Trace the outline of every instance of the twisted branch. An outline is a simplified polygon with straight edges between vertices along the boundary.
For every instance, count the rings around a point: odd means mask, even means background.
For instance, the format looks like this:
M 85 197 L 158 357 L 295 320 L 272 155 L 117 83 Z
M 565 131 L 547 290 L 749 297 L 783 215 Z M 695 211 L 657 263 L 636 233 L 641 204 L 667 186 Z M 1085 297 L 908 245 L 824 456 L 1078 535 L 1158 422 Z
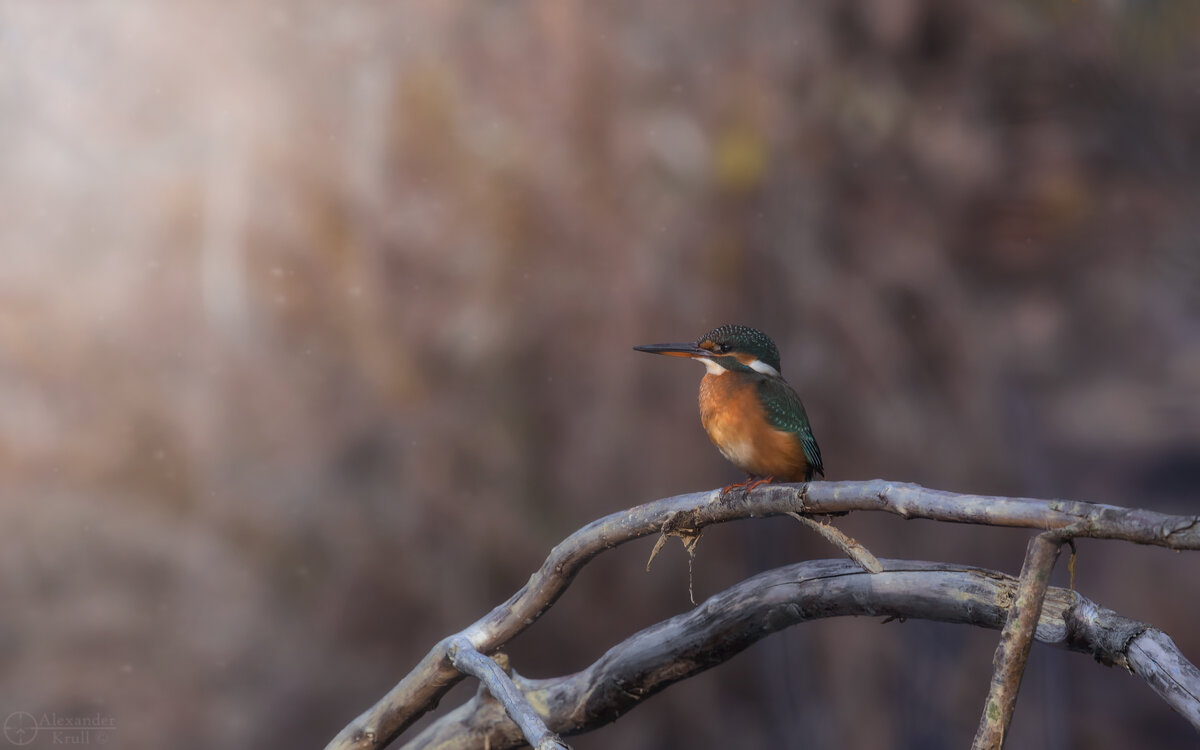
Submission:
M 725 661 L 766 635 L 798 623 L 833 616 L 880 616 L 925 619 L 998 628 L 1005 624 L 1010 603 L 1019 595 L 1019 580 L 984 568 L 884 559 L 882 573 L 870 574 L 846 560 L 820 560 L 792 564 L 747 579 L 715 595 L 695 609 L 635 633 L 581 672 L 551 679 L 528 679 L 514 675 L 515 684 L 546 718 L 549 726 L 564 735 L 583 733 L 610 722 L 669 685 Z M 1145 624 L 1127 619 L 1067 589 L 1049 588 L 1036 627 L 1037 639 L 1052 646 L 1089 653 L 1107 665 L 1120 664 L 1142 678 L 1200 730 L 1200 671 L 1185 660 L 1167 636 Z M 494 702 L 476 697 L 442 717 L 410 742 L 402 750 L 496 750 L 521 746 L 525 739 Z M 1164 691 L 1159 679 L 1172 674 L 1172 687 Z
M 709 525 L 742 518 L 797 513 L 810 516 L 861 510 L 887 511 L 908 518 L 1069 531 L 1069 536 L 1116 539 L 1177 549 L 1200 549 L 1200 516 L 1172 516 L 1150 511 L 1070 501 L 962 495 L 923 488 L 916 485 L 873 480 L 864 482 L 816 482 L 802 485 L 774 484 L 760 486 L 751 492 L 722 498 L 716 491 L 675 496 L 609 515 L 585 526 L 557 545 L 525 586 L 497 608 L 455 636 L 439 641 L 409 674 L 373 706 L 345 727 L 328 745 L 331 750 L 383 748 L 434 705 L 463 676 L 449 660 L 449 644 L 453 637 L 463 636 L 481 653 L 492 653 L 530 625 L 557 600 L 583 565 L 605 550 L 647 535 L 683 530 L 695 532 Z

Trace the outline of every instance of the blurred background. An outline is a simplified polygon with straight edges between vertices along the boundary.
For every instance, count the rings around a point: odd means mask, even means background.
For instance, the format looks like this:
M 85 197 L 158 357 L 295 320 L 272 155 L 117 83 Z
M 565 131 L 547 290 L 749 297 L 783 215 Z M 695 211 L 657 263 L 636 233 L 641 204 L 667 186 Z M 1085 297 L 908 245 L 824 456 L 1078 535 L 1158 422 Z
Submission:
M 440 638 L 469 624 L 522 586 L 553 544 L 593 518 L 660 497 L 717 487 L 742 477 L 707 442 L 695 408 L 701 367 L 631 352 L 633 344 L 690 339 L 727 321 L 761 327 L 779 343 L 785 374 L 804 398 L 832 480 L 883 478 L 955 491 L 1061 497 L 1196 514 L 1200 444 L 1200 5 L 1126 0 L 974 3 L 945 0 L 441 3 L 71 2 L 0 0 L 0 572 L 0 715 L 105 716 L 117 747 L 319 747 L 394 684 Z M 573 740 L 575 748 L 963 748 L 970 743 L 986 691 L 997 633 L 958 626 L 865 619 L 809 623 L 765 640 L 725 665 L 665 691 L 613 725 Z M 518 672 L 539 678 L 577 671 L 634 631 L 689 608 L 686 556 L 675 542 L 643 573 L 653 539 L 608 552 L 509 650 Z M 1081 656 L 1035 646 L 1009 742 L 1019 748 L 1193 747 L 1197 734 L 1137 679 Z M 1200 659 L 1200 557 L 1112 542 L 1080 542 L 1076 588 L 1100 603 L 1166 629 L 1194 662 Z M 1019 569 L 1029 533 L 858 515 L 837 522 L 879 555 Z M 786 518 L 741 522 L 705 531 L 694 569 L 698 600 L 767 567 L 837 553 Z M 453 708 L 476 689 L 464 682 L 442 704 Z

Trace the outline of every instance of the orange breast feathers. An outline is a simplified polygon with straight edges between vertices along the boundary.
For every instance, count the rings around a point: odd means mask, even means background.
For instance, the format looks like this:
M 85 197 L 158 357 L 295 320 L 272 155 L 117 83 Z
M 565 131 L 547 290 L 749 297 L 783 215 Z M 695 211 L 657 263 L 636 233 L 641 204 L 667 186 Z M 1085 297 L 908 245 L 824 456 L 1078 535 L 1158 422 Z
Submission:
M 702 423 L 710 438 L 725 458 L 746 473 L 758 477 L 773 477 L 782 481 L 804 481 L 807 464 L 799 438 L 792 433 L 774 428 L 768 421 L 757 395 L 757 378 L 732 372 L 719 375 L 706 374 L 701 383 L 699 400 Z

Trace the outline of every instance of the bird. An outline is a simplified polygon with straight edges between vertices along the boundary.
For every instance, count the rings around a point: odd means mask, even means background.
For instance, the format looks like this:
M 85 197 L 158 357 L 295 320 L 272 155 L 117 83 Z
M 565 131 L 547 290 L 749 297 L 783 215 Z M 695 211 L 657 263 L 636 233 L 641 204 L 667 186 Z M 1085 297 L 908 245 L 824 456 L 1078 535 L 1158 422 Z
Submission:
M 803 404 L 796 391 L 782 378 L 779 351 L 771 338 L 757 329 L 742 325 L 722 325 L 701 336 L 695 343 L 668 343 L 634 346 L 634 350 L 656 354 L 694 359 L 702 363 L 706 371 L 700 384 L 699 407 L 702 424 L 709 437 L 724 457 L 749 476 L 746 481 L 729 485 L 722 490 L 722 496 L 733 488 L 741 487 L 748 491 L 763 483 L 811 481 L 814 473 L 824 476 L 822 457 Z

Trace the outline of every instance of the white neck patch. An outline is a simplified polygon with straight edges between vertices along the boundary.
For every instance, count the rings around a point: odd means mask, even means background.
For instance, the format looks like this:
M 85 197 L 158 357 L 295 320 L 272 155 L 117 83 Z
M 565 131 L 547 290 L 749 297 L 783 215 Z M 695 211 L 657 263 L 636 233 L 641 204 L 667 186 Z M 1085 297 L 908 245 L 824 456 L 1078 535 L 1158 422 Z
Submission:
M 750 362 L 748 366 L 757 372 L 773 377 L 781 377 L 779 370 L 756 358 Z M 711 359 L 698 357 L 695 359 L 703 364 L 710 375 L 719 376 L 729 371 Z
M 758 372 L 774 377 L 780 377 L 780 372 L 770 365 L 756 358 L 749 363 L 750 368 Z

